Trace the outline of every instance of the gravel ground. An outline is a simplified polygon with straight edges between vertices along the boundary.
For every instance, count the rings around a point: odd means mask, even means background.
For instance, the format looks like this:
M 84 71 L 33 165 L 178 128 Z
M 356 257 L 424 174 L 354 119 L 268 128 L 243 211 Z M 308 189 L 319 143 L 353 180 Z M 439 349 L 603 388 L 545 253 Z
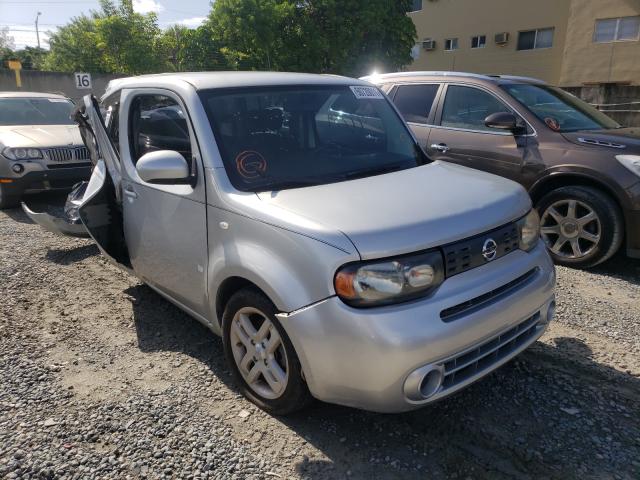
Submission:
M 558 318 L 544 337 L 520 357 L 478 383 L 451 398 L 415 412 L 399 415 L 374 414 L 316 402 L 309 410 L 288 418 L 272 418 L 254 407 L 234 390 L 218 338 L 135 279 L 106 263 L 90 241 L 58 237 L 34 226 L 20 210 L 0 212 L 0 427 L 0 478 L 297 478 L 316 479 L 353 478 L 380 479 L 412 478 L 550 478 L 565 479 L 640 478 L 640 261 L 620 257 L 591 272 L 558 268 Z

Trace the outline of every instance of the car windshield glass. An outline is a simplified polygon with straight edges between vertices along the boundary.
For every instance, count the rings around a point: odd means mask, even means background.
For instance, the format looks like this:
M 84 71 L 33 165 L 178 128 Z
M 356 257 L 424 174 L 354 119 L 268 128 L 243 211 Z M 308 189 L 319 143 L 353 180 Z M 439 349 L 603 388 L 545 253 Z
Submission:
M 0 126 L 25 125 L 71 125 L 74 123 L 70 116 L 74 106 L 72 102 L 68 100 L 59 98 L 0 98 Z
M 545 85 L 521 84 L 504 84 L 500 86 L 525 106 L 551 129 L 560 132 L 567 132 L 583 130 L 595 130 L 620 128 L 619 124 L 587 103 L 568 93 L 558 88 Z
M 407 128 L 389 102 L 375 87 L 323 86 L 293 86 L 215 90 L 199 92 L 213 129 L 230 180 L 237 189 L 244 191 L 268 191 L 338 182 L 415 167 L 429 161 L 414 141 Z

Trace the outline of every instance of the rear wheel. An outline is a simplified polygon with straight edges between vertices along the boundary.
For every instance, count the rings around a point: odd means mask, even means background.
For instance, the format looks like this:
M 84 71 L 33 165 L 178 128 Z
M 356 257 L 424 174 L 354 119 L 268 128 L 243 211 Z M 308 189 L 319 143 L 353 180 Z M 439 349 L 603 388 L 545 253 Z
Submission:
M 561 265 L 583 268 L 592 267 L 609 259 L 619 248 L 622 242 L 624 229 L 622 216 L 616 203 L 606 194 L 596 188 L 580 186 L 569 186 L 556 189 L 544 196 L 536 205 L 541 217 L 541 234 L 555 262 Z
M 20 201 L 20 195 L 8 195 L 5 188 L 4 190 L 0 185 L 0 209 L 4 209 L 13 208 L 18 206 Z
M 289 338 L 275 316 L 277 310 L 267 297 L 256 289 L 243 289 L 232 296 L 225 309 L 223 316 L 223 341 L 226 358 L 243 395 L 261 408 L 273 414 L 284 415 L 297 411 L 308 404 L 311 397 L 303 377 L 300 362 Z

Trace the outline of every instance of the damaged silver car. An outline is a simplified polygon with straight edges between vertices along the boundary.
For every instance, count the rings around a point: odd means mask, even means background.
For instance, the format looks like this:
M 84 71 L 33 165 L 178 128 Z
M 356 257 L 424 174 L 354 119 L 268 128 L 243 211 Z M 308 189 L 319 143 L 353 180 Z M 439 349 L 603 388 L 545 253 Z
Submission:
M 143 76 L 112 81 L 100 104 L 89 96 L 76 116 L 95 167 L 77 211 L 84 227 L 111 261 L 127 270 L 222 337 L 225 354 L 242 393 L 261 408 L 278 415 L 298 410 L 314 397 L 329 402 L 382 412 L 398 412 L 418 408 L 458 391 L 513 358 L 538 339 L 554 316 L 554 267 L 539 237 L 539 220 L 524 189 L 509 180 L 451 164 L 430 161 L 385 95 L 367 82 L 342 77 L 299 74 L 234 72 Z

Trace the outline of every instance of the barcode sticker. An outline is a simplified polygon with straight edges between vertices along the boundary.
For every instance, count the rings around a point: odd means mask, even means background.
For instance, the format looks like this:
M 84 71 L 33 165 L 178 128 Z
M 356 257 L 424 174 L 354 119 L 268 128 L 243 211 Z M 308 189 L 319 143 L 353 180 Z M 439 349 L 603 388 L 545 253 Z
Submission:
M 384 97 L 382 93 L 375 87 L 359 86 L 350 86 L 350 88 L 357 99 L 383 99 Z

